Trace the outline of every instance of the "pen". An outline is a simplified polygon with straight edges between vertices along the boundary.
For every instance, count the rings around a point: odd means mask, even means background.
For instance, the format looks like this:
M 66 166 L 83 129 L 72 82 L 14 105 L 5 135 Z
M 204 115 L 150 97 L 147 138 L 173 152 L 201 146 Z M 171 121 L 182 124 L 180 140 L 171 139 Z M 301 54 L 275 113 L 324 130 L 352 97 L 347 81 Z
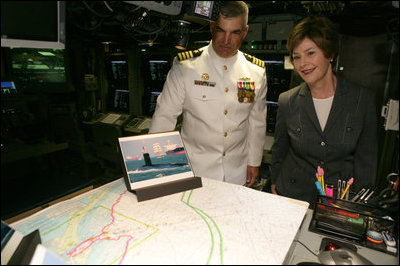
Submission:
M 340 197 L 341 191 L 341 179 L 338 179 L 337 195 L 337 199 L 341 198 Z
M 364 199 L 364 201 L 366 204 L 368 200 L 375 191 L 373 189 L 370 194 Z
M 343 193 L 346 187 L 346 181 L 344 180 L 342 180 L 341 193 Z
M 345 200 L 348 200 L 349 198 L 349 189 L 345 195 Z
M 364 193 L 365 189 L 366 188 L 363 188 L 350 200 L 354 202 Z
M 366 196 L 370 190 L 371 189 L 367 189 L 359 199 L 357 202 L 361 202 L 364 198 L 365 196 L 366 198 Z
M 346 187 L 343 193 L 342 194 L 341 198 L 339 199 L 343 199 L 349 188 L 352 184 L 354 182 L 354 178 L 352 177 L 348 182 Z

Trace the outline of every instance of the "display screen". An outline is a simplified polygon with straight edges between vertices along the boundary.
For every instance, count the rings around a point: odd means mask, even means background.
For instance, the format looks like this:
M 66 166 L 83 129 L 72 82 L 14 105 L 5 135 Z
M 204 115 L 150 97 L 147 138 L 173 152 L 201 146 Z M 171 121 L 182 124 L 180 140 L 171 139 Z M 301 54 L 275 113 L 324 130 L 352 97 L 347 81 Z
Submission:
M 9 47 L 44 48 L 50 48 L 65 49 L 65 1 L 1 1 L 1 42 L 2 46 Z
M 195 1 L 195 7 L 194 12 L 195 14 L 209 18 L 211 18 L 212 12 L 213 1 Z
M 115 90 L 114 103 L 114 110 L 124 112 L 129 112 L 129 90 Z
M 158 96 L 162 93 L 161 92 L 153 91 L 153 93 L 152 91 L 150 95 L 149 108 L 149 114 L 151 114 L 151 116 L 154 112 L 157 104 L 157 100 Z
M 120 80 L 127 79 L 127 75 L 128 71 L 127 66 L 127 61 L 125 60 L 112 60 L 111 63 L 111 68 L 114 81 L 115 80 Z
M 170 66 L 169 62 L 164 60 L 149 60 L 149 68 L 152 81 L 158 81 L 165 82 Z
M 61 49 L 48 49 L 26 48 L 10 48 L 11 66 L 14 81 L 17 80 L 20 82 L 32 84 L 62 83 L 66 83 L 66 76 L 64 58 L 65 50 Z
M 9 81 L 5 82 L 1 82 L 1 94 L 4 95 L 12 95 L 17 93 L 17 90 L 13 81 Z

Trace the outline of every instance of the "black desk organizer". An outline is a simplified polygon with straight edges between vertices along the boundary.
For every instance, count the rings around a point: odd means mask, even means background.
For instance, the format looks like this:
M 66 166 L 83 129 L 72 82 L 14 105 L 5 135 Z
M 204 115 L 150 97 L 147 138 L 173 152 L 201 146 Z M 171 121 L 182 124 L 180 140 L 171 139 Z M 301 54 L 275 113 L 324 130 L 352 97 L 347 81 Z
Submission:
M 388 230 L 393 233 L 397 242 L 398 238 L 398 234 L 396 224 L 397 217 L 390 217 L 386 210 L 372 205 L 333 198 L 319 195 L 315 203 L 313 217 L 309 227 L 310 231 L 329 236 L 334 236 L 351 243 L 381 251 L 393 255 L 397 255 L 399 245 L 396 241 L 396 253 L 387 250 L 385 242 L 378 244 L 370 242 L 367 238 L 367 231 L 371 229 L 379 232 Z

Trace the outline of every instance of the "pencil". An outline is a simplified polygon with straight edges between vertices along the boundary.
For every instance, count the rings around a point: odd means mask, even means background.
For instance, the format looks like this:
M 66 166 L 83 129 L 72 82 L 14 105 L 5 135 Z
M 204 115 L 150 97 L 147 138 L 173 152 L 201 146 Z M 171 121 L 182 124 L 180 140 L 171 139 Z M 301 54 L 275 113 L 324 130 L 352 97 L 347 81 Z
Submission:
M 343 199 L 349 188 L 352 184 L 354 180 L 353 176 L 348 182 L 346 187 L 343 193 L 342 194 L 341 198 L 339 199 Z

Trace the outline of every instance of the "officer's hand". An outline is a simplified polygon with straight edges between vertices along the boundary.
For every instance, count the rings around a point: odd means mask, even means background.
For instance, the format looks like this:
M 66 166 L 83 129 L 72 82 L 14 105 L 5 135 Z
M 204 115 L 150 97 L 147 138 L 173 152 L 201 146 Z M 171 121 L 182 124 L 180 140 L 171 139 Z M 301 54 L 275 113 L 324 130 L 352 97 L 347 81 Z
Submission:
M 248 187 L 254 186 L 253 185 L 257 179 L 259 175 L 259 167 L 247 166 L 247 174 L 245 186 Z

